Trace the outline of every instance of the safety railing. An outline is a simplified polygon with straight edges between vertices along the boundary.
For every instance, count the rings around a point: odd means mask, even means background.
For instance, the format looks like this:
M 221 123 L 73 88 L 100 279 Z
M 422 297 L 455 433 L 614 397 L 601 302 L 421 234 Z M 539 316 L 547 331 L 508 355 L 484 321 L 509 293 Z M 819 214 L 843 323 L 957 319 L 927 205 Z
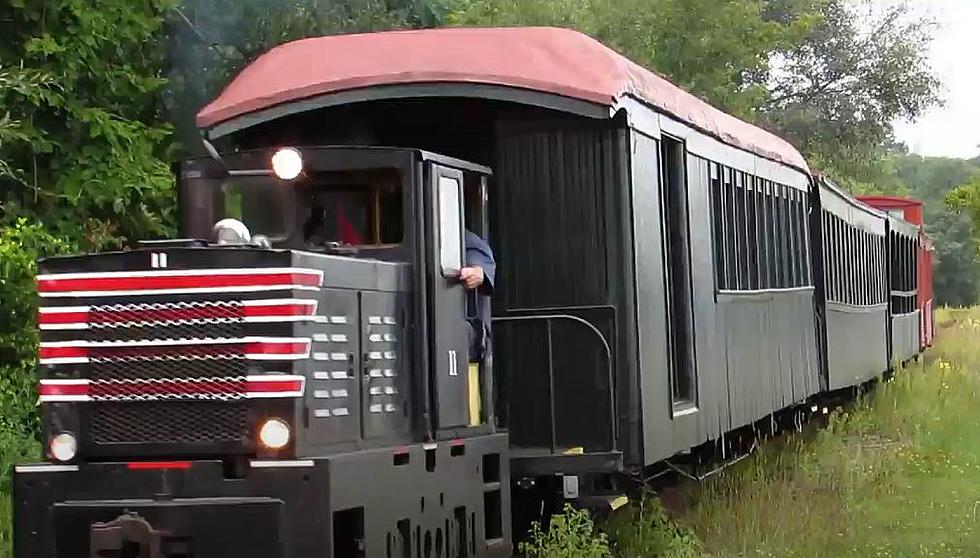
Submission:
M 557 432 L 556 407 L 556 374 L 554 346 L 554 325 L 557 321 L 572 324 L 580 327 L 600 344 L 606 371 L 609 410 L 607 422 L 608 423 L 609 447 L 604 449 L 611 451 L 617 449 L 618 433 L 612 348 L 604 334 L 593 324 L 581 317 L 562 313 L 494 317 L 492 320 L 495 326 L 508 324 L 527 323 L 543 327 L 545 332 L 547 361 L 548 393 L 550 437 L 550 451 L 556 454 L 559 448 Z

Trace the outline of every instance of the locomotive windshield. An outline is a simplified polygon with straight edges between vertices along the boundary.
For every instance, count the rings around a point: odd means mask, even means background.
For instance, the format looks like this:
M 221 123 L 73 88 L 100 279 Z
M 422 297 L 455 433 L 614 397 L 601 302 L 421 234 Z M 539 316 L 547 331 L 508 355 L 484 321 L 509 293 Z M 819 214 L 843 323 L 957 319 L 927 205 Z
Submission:
M 312 249 L 331 243 L 336 243 L 364 248 L 379 248 L 392 247 L 401 243 L 404 235 L 404 223 L 402 189 L 398 175 L 395 171 L 368 171 L 321 173 L 308 178 L 302 185 L 301 207 L 305 208 L 307 214 L 303 223 L 303 240 Z
M 184 192 L 202 192 L 202 196 L 188 197 L 181 203 L 199 218 L 208 229 L 221 219 L 232 218 L 241 221 L 252 235 L 263 235 L 276 245 L 302 246 L 310 251 L 330 250 L 338 246 L 349 246 L 359 249 L 381 249 L 401 246 L 404 239 L 406 219 L 403 186 L 399 171 L 391 168 L 349 171 L 309 172 L 294 181 L 285 181 L 268 174 L 234 174 L 217 178 L 196 170 L 184 171 L 181 176 Z

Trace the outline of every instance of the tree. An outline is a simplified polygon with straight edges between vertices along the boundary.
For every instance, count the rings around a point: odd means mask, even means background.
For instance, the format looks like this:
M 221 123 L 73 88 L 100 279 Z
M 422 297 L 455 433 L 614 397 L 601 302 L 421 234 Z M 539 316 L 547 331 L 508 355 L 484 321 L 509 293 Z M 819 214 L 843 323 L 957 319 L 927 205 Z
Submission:
M 931 21 L 913 15 L 908 2 L 895 2 L 885 6 L 865 0 L 823 0 L 819 6 L 820 19 L 800 43 L 776 52 L 769 70 L 759 76 L 769 84 L 769 95 L 759 109 L 761 122 L 778 131 L 802 150 L 814 166 L 833 175 L 841 182 L 852 185 L 857 182 L 873 183 L 888 172 L 880 167 L 888 156 L 887 148 L 892 135 L 892 122 L 900 118 L 913 120 L 939 101 L 940 84 L 928 62 L 928 49 L 935 27 Z M 779 21 L 791 16 L 798 8 L 798 0 L 768 0 L 766 16 Z
M 244 66 L 269 49 L 286 42 L 307 37 L 439 25 L 445 15 L 447 0 L 284 0 L 276 2 L 265 0 L 184 0 L 168 20 L 168 53 L 167 70 L 170 81 L 165 93 L 168 116 L 176 127 L 181 151 L 202 154 L 193 118 L 201 107 L 219 93 L 221 88 Z
M 447 22 L 452 25 L 502 26 L 513 25 L 548 25 L 574 28 L 594 37 L 638 63 L 663 75 L 682 87 L 739 116 L 750 118 L 768 96 L 765 82 L 757 77 L 766 74 L 772 52 L 789 49 L 804 37 L 816 21 L 815 0 L 797 1 L 797 10 L 780 20 L 765 17 L 766 3 L 759 0 L 454 0 L 448 13 Z
M 4 176 L 0 178 L 0 201 L 6 223 L 19 215 L 43 222 L 58 235 L 80 240 L 85 248 L 122 244 L 128 238 L 169 233 L 173 192 L 167 157 L 170 130 L 160 117 L 158 94 L 163 82 L 158 70 L 160 61 L 159 36 L 163 12 L 169 5 L 167 0 L 151 0 L 134 4 L 128 0 L 10 0 L 0 6 L 0 20 L 12 22 L 0 39 L 0 58 L 9 64 L 0 78 L 0 100 L 4 107 L 1 142 Z

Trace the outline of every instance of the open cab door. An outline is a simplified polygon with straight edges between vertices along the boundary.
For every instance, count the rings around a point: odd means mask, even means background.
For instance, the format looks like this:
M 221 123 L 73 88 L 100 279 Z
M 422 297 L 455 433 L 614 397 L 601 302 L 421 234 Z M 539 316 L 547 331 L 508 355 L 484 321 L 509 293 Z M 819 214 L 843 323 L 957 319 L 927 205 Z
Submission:
M 460 269 L 465 266 L 464 223 L 464 178 L 461 170 L 428 161 L 425 180 L 427 214 L 426 218 L 427 240 L 426 269 L 429 318 L 432 404 L 434 409 L 434 428 L 438 431 L 468 427 L 470 417 L 467 372 L 469 357 L 469 332 L 466 316 L 466 292 L 459 278 Z

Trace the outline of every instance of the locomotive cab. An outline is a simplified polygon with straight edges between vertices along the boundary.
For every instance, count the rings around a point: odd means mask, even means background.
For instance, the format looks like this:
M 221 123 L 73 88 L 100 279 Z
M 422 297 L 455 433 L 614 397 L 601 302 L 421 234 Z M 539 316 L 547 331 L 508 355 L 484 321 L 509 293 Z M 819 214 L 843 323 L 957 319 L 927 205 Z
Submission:
M 486 331 L 476 312 L 478 292 L 467 292 L 457 278 L 465 264 L 465 230 L 487 239 L 487 167 L 418 150 L 369 147 L 284 147 L 237 152 L 221 157 L 190 160 L 178 164 L 181 234 L 189 238 L 215 238 L 215 224 L 231 218 L 245 225 L 249 235 L 271 248 L 393 264 L 406 271 L 412 300 L 416 342 L 425 346 L 418 356 L 432 364 L 417 363 L 420 369 L 433 369 L 427 385 L 417 386 L 423 399 L 433 396 L 432 409 L 423 404 L 417 425 L 424 434 L 436 435 L 436 431 L 486 426 L 492 422 L 491 382 L 489 344 L 483 338 Z
M 474 296 L 458 279 L 465 262 L 465 230 L 485 237 L 488 168 L 418 150 L 368 147 L 275 147 L 177 163 L 181 239 L 147 242 L 130 251 L 44 259 L 40 264 L 42 434 L 48 463 L 18 467 L 15 478 L 17 556 L 417 556 L 433 551 L 446 556 L 510 555 L 507 435 L 495 432 L 489 352 L 484 350 Z

